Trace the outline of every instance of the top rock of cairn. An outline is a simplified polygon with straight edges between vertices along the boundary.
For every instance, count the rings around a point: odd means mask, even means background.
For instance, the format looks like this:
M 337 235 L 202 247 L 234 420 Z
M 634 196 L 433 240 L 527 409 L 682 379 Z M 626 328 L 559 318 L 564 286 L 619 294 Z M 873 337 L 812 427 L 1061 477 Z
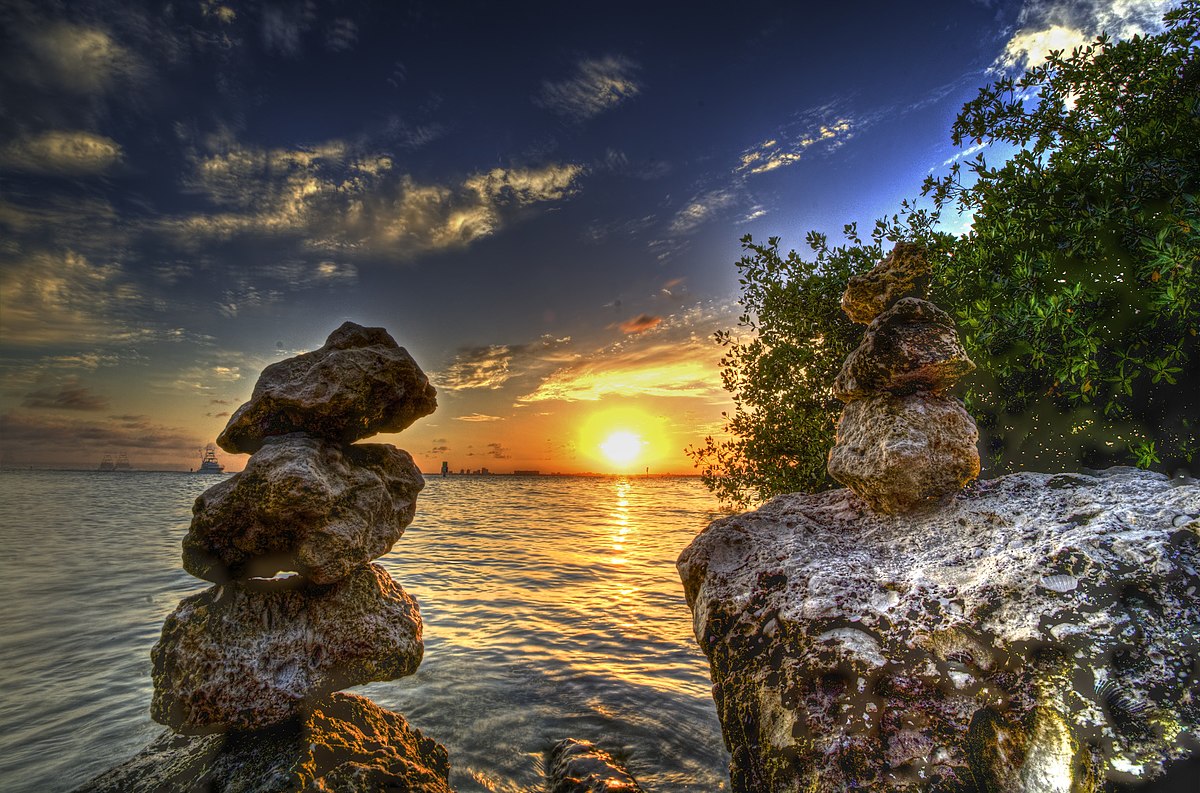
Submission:
M 841 300 L 841 308 L 854 323 L 869 324 L 878 316 L 902 298 L 913 297 L 924 299 L 928 296 L 931 273 L 931 268 L 922 247 L 916 244 L 900 242 L 896 244 L 889 255 L 866 273 L 851 277 Z
M 346 444 L 382 432 L 399 432 L 436 409 L 436 391 L 411 356 L 382 328 L 367 328 L 348 321 L 331 334 L 322 348 L 268 366 L 257 381 L 250 400 L 236 411 L 216 442 L 230 453 L 252 453 L 260 449 L 267 438 L 299 431 Z

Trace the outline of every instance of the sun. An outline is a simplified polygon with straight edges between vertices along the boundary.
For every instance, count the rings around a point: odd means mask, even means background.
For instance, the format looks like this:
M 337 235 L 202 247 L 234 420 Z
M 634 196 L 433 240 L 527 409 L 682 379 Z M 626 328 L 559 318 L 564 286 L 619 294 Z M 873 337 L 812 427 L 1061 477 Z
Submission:
M 611 432 L 600 445 L 600 449 L 608 460 L 614 464 L 623 466 L 632 463 L 642 453 L 643 441 L 639 434 L 624 430 Z

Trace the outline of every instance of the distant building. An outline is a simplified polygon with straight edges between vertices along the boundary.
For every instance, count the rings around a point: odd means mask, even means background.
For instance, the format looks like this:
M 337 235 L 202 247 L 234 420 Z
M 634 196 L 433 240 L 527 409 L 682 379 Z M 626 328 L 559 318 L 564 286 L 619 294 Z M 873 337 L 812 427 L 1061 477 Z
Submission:
M 536 476 L 540 475 L 540 470 L 515 470 L 512 475 L 519 476 Z

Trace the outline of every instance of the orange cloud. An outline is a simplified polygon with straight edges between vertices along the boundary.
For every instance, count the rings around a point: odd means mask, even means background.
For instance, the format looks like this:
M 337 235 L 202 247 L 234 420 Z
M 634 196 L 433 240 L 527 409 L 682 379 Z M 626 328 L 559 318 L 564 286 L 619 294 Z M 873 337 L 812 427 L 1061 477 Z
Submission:
M 638 316 L 627 320 L 619 324 L 619 328 L 625 333 L 629 334 L 638 333 L 651 329 L 658 325 L 662 322 L 662 317 L 642 314 Z

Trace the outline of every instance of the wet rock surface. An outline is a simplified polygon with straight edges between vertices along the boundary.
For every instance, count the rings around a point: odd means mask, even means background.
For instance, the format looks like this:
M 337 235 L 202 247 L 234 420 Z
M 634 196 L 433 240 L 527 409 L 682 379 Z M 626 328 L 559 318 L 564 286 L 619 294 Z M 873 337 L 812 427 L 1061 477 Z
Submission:
M 902 242 L 896 244 L 888 256 L 867 273 L 851 277 L 841 301 L 842 309 L 854 323 L 868 324 L 897 301 L 905 297 L 915 297 L 923 299 L 927 296 L 930 282 L 931 269 L 922 246 Z
M 642 789 L 627 769 L 608 752 L 589 741 L 573 739 L 566 739 L 556 744 L 549 752 L 547 759 L 547 788 L 550 793 L 644 793 Z
M 941 509 L 902 515 L 872 513 L 848 490 L 780 496 L 756 511 L 713 522 L 680 556 L 679 567 L 699 644 L 710 660 L 717 709 L 732 757 L 731 788 L 735 793 L 790 791 L 1033 791 L 1180 790 L 1179 760 L 1195 748 L 1200 716 L 1200 483 L 1120 467 L 1092 474 L 1018 474 L 976 483 Z
M 827 459 L 830 476 L 854 490 L 874 511 L 891 514 L 936 504 L 979 475 L 978 432 L 974 422 L 958 400 L 922 392 L 899 396 L 886 392 L 850 402 L 844 410 L 837 429 L 836 443 Z
M 216 442 L 231 453 L 254 453 L 269 436 L 299 432 L 347 443 L 383 432 L 399 432 L 436 409 L 436 392 L 412 357 L 383 328 L 369 328 L 348 322 L 333 332 L 321 348 L 268 366 L 259 377 L 249 401 L 235 412 Z
M 299 578 L 221 584 L 183 600 L 165 622 L 160 640 L 152 650 L 154 690 L 151 715 L 157 721 L 185 734 L 262 727 L 297 716 L 311 700 L 350 686 L 413 674 L 423 657 L 422 624 L 417 604 L 379 565 L 369 565 L 338 583 L 322 587 L 308 584 Z
M 883 391 L 901 394 L 924 390 L 940 395 L 976 368 L 965 352 L 950 316 L 928 301 L 910 297 L 901 299 L 871 323 L 860 346 L 848 357 L 834 384 L 834 398 L 847 402 Z
M 196 793 L 279 793 L 295 791 L 337 791 L 341 793 L 373 793 L 386 790 L 413 793 L 449 793 L 447 750 L 409 725 L 400 715 L 383 709 L 361 696 L 335 694 L 312 704 L 302 716 L 267 729 L 202 736 L 177 735 L 166 732 L 130 760 L 110 770 L 79 788 L 80 793 L 158 793 L 163 790 Z
M 413 519 L 417 494 L 425 483 L 409 453 L 384 444 L 345 445 L 297 433 L 270 438 L 250 459 L 244 470 L 204 492 L 196 501 L 190 529 L 183 542 L 183 568 L 196 577 L 216 582 L 253 577 L 270 577 L 281 571 L 295 571 L 316 584 L 332 583 L 350 574 L 353 570 L 387 553 Z

